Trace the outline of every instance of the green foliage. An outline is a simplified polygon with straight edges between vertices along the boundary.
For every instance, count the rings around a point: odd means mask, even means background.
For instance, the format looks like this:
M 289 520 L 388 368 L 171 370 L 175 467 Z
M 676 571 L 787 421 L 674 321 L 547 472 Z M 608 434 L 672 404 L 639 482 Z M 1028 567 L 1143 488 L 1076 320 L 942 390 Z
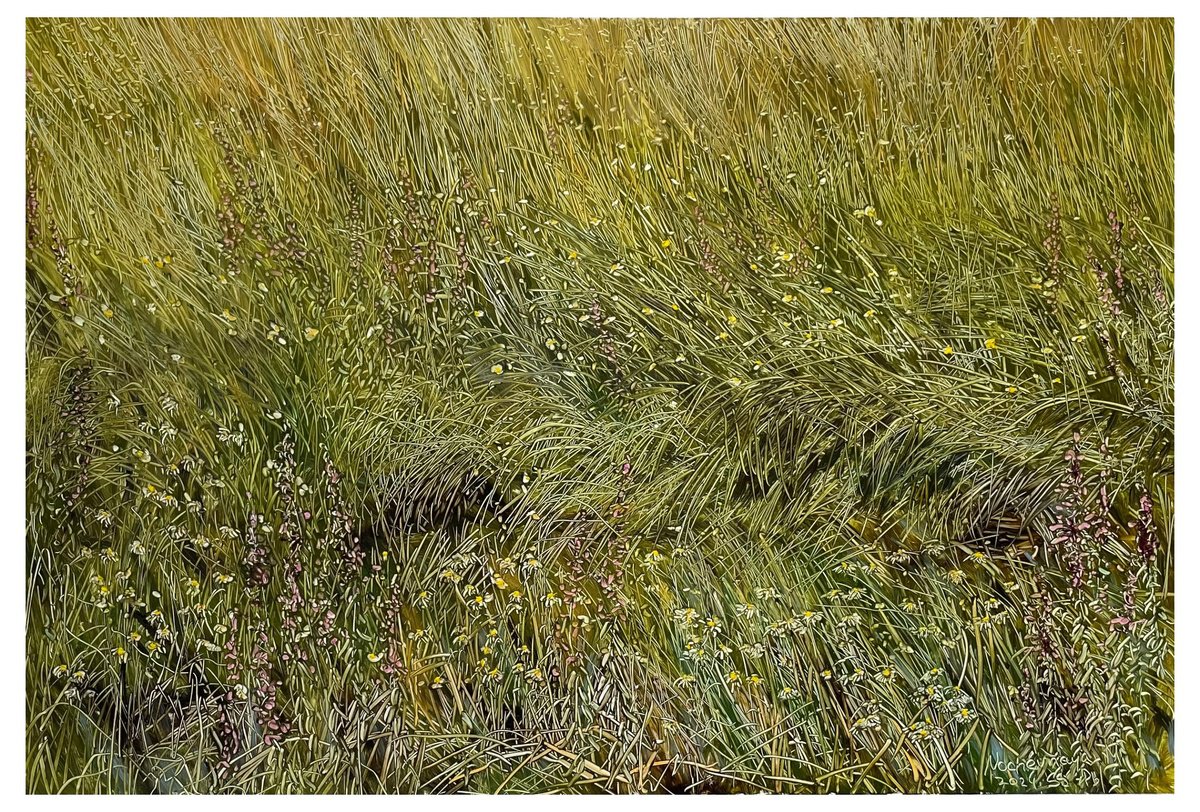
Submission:
M 1163 791 L 1173 787 L 1173 31 L 1170 21 L 634 21 L 30 20 L 27 35 L 27 401 L 28 496 L 27 785 L 30 792 L 624 792 Z

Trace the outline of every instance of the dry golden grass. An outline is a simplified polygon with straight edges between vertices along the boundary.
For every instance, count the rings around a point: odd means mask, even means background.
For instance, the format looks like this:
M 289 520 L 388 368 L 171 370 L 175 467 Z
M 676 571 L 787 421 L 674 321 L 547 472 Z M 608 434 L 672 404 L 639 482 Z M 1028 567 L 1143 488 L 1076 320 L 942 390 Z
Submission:
M 33 792 L 1163 791 L 1173 787 L 1173 31 L 1170 21 L 30 20 L 27 32 L 28 791 Z

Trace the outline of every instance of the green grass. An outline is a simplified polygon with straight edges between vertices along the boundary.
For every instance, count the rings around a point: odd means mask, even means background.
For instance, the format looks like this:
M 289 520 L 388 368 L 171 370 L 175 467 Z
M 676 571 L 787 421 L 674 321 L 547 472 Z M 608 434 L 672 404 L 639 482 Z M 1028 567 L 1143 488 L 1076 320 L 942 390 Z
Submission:
M 30 20 L 27 33 L 27 789 L 31 792 L 786 792 L 1169 791 L 1173 786 L 1173 29 L 1170 21 L 170 21 Z

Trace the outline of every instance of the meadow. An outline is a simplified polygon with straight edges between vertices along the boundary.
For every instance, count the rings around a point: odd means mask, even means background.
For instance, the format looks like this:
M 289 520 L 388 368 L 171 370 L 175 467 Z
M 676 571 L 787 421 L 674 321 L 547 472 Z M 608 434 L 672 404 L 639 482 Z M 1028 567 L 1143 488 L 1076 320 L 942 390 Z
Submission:
M 26 787 L 30 793 L 1171 792 L 1173 779 L 1174 156 L 1173 25 L 1170 20 L 28 20 L 26 39 Z

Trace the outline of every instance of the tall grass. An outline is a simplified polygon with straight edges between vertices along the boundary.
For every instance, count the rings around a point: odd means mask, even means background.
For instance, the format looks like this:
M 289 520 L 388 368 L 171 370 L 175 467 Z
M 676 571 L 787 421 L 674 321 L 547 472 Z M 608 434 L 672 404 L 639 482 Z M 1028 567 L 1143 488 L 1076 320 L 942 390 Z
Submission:
M 1165 791 L 1173 785 L 1173 28 L 1165 21 L 31 20 L 27 31 L 27 410 L 28 486 L 27 787 L 30 792 Z

